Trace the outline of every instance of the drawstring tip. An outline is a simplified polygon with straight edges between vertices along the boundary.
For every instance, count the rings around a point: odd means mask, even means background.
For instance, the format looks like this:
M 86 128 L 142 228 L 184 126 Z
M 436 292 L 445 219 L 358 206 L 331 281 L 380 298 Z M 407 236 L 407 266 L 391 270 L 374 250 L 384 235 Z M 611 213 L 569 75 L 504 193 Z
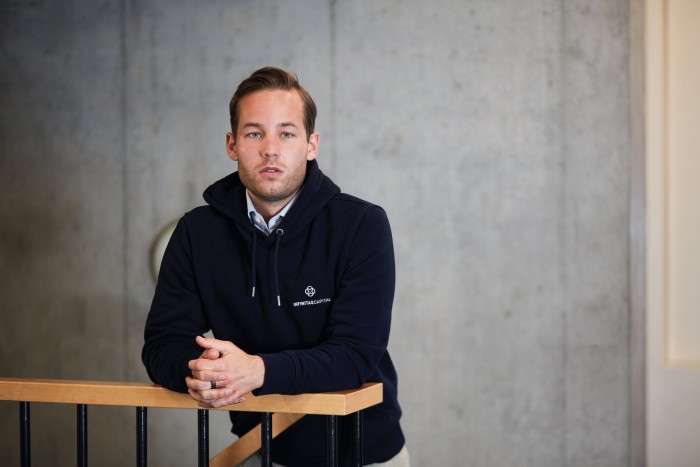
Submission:
M 277 300 L 278 306 L 281 306 L 281 302 L 280 297 L 281 296 L 277 295 Z
M 252 292 L 251 297 L 254 298 L 255 296 L 255 286 L 252 287 Z

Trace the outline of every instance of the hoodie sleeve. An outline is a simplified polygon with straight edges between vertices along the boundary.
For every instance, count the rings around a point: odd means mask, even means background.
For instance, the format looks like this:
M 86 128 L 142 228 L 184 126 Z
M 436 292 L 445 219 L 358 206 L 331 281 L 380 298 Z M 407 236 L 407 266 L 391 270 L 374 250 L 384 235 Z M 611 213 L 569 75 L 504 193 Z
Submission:
M 191 374 L 188 365 L 189 360 L 197 358 L 203 350 L 195 343 L 195 337 L 210 330 L 201 310 L 201 304 L 193 272 L 191 253 L 187 223 L 184 216 L 178 223 L 165 251 L 152 304 L 147 319 L 144 332 L 145 342 L 142 351 L 142 360 L 152 381 L 172 390 L 186 393 L 185 377 Z
M 382 380 L 380 373 L 384 371 L 393 371 L 387 352 L 395 285 L 395 269 L 392 236 L 386 213 L 379 206 L 367 205 L 360 210 L 359 218 L 348 224 L 357 226 L 354 234 L 350 239 L 348 260 L 342 274 L 329 317 L 325 340 L 313 349 L 291 350 L 269 354 L 262 354 L 266 369 L 264 386 L 258 390 L 258 394 L 280 393 L 293 394 L 339 390 L 357 387 L 368 381 Z M 382 363 L 391 367 L 383 368 Z

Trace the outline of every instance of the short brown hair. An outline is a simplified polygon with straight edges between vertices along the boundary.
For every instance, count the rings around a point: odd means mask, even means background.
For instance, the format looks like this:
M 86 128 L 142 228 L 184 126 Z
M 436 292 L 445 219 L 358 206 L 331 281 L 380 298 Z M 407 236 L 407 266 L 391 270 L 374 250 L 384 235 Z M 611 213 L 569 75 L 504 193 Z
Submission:
M 264 67 L 255 71 L 247 78 L 241 82 L 232 97 L 229 106 L 231 128 L 235 138 L 237 133 L 237 129 L 239 118 L 239 105 L 242 98 L 257 91 L 272 89 L 289 90 L 293 89 L 297 91 L 302 100 L 304 109 L 303 119 L 307 137 L 307 141 L 315 129 L 315 121 L 317 110 L 315 103 L 308 91 L 301 86 L 296 75 L 279 68 L 271 67 Z

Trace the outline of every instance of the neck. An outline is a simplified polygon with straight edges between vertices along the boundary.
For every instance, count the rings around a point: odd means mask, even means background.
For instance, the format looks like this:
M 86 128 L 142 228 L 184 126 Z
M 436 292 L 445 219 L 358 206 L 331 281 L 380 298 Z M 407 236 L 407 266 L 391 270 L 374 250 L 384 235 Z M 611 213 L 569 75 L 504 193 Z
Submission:
M 265 222 L 269 222 L 271 218 L 280 213 L 295 196 L 299 192 L 297 191 L 290 196 L 281 200 L 271 201 L 267 201 L 261 200 L 248 191 L 248 193 L 256 211 L 262 216 Z

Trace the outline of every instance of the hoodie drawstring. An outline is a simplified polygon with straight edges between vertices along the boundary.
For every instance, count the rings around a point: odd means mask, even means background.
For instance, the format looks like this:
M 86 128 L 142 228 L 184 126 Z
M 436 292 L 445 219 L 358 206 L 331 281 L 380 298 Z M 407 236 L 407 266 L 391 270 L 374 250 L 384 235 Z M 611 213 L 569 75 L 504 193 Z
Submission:
M 252 290 L 251 297 L 255 298 L 256 284 L 256 247 L 257 239 L 256 241 L 257 235 L 255 231 L 256 230 L 252 230 L 252 258 L 251 262 L 252 266 L 251 278 L 252 286 Z
M 281 301 L 278 274 L 278 254 L 282 236 L 284 235 L 284 230 L 278 228 L 275 232 L 276 236 L 273 263 L 273 273 L 275 284 L 275 296 L 278 306 L 281 306 Z M 252 247 L 251 270 L 251 297 L 255 298 L 256 286 L 256 261 L 257 239 L 257 232 L 252 229 Z
M 280 296 L 278 274 L 278 256 L 279 246 L 281 242 L 281 239 L 284 234 L 284 230 L 280 229 L 275 230 L 276 235 L 275 250 L 273 262 L 273 272 L 275 283 L 275 289 L 278 307 L 281 306 L 281 301 Z

